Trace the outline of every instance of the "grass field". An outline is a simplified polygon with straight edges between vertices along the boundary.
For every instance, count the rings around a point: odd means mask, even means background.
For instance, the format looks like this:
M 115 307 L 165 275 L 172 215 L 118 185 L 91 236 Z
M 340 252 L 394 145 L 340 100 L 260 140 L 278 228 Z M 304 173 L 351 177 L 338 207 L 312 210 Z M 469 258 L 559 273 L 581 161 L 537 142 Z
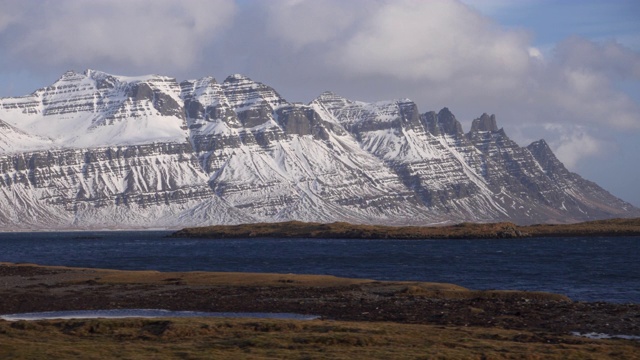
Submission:
M 640 343 L 626 340 L 598 340 L 514 330 L 383 323 L 238 319 L 198 319 L 116 319 L 25 321 L 13 322 L 0 321 L 0 359 L 7 359 L 610 359 L 636 359 L 640 357 Z

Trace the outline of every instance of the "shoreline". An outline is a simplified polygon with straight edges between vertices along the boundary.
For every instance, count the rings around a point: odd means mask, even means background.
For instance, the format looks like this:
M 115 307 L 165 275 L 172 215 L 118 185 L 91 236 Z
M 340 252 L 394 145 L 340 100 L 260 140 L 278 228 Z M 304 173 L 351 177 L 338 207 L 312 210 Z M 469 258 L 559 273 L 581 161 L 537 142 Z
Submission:
M 454 225 L 440 226 L 394 226 L 349 224 L 344 222 L 322 223 L 291 221 L 276 223 L 263 223 L 232 225 L 219 225 L 203 227 L 188 227 L 172 233 L 169 237 L 178 238 L 182 237 L 187 238 L 227 239 L 242 238 L 321 238 L 350 239 L 473 239 L 507 239 L 530 238 L 575 237 L 592 237 L 607 236 L 611 237 L 628 236 L 640 236 L 640 218 L 590 221 L 572 224 L 543 224 L 522 226 L 507 222 L 493 223 L 462 223 Z
M 308 275 L 252 273 L 130 271 L 4 263 L 0 264 L 0 314 L 10 314 L 47 311 L 129 309 L 161 309 L 177 311 L 242 312 L 270 312 L 312 314 L 336 321 L 393 322 L 407 324 L 428 324 L 535 330 L 566 334 L 573 332 L 640 336 L 640 304 L 622 304 L 599 302 L 576 302 L 563 295 L 541 292 L 501 290 L 471 290 L 454 284 L 405 281 L 379 281 L 364 279 L 351 279 L 325 275 Z
M 563 224 L 554 224 L 550 223 L 529 225 L 518 225 L 510 222 L 480 223 L 464 222 L 451 225 L 430 225 L 426 226 L 410 225 L 395 226 L 391 225 L 377 225 L 355 224 L 343 222 L 324 223 L 306 222 L 294 220 L 281 222 L 259 223 L 249 223 L 233 225 L 219 225 L 178 228 L 78 228 L 34 229 L 0 229 L 0 234 L 23 233 L 58 233 L 63 232 L 76 233 L 99 232 L 168 232 L 168 237 L 209 238 L 213 239 L 254 238 L 323 238 L 346 239 L 394 239 L 405 240 L 410 239 L 500 239 L 572 237 L 611 237 L 640 236 L 640 218 L 616 218 L 612 219 Z
M 584 358 L 597 359 L 634 358 L 640 350 L 640 304 L 623 304 L 574 302 L 562 295 L 539 292 L 509 291 L 475 291 L 451 284 L 404 281 L 381 281 L 341 278 L 335 276 L 252 273 L 130 271 L 26 264 L 0 263 L 0 314 L 66 310 L 153 309 L 183 311 L 316 314 L 322 317 L 316 320 L 237 318 L 156 318 L 29 320 L 8 321 L 0 319 L 0 357 L 19 359 L 46 358 L 88 359 L 111 358 L 276 358 L 285 359 L 318 358 L 382 359 L 387 358 L 507 358 L 538 359 L 541 353 L 548 359 Z M 588 338 L 576 334 L 590 334 L 614 336 L 610 339 Z

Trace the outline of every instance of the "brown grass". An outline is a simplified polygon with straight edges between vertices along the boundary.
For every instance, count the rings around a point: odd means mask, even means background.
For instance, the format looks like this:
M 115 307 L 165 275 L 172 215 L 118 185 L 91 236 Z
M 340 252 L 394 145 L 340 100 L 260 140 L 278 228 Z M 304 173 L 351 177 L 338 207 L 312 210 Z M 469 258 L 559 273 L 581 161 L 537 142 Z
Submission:
M 280 288 L 285 287 L 344 288 L 356 285 L 368 292 L 399 296 L 418 296 L 439 299 L 507 299 L 526 298 L 532 300 L 571 301 L 566 296 L 552 293 L 508 290 L 471 290 L 455 284 L 411 281 L 382 281 L 363 279 L 344 278 L 328 275 L 309 275 L 265 273 L 207 272 L 165 272 L 144 270 L 138 271 L 103 269 L 75 268 L 60 266 L 43 266 L 32 264 L 17 264 L 0 262 L 0 266 L 22 268 L 45 271 L 60 271 L 62 275 L 53 275 L 57 286 L 89 283 L 97 285 L 131 284 L 148 285 L 157 285 L 178 284 L 188 286 L 268 287 Z M 23 286 L 29 282 L 38 283 L 42 282 L 44 278 L 33 278 L 32 280 L 22 279 Z
M 465 327 L 448 327 L 386 323 L 231 319 L 199 319 L 123 319 L 24 321 L 11 323 L 0 321 L 0 358 L 5 359 L 248 359 L 629 359 L 638 358 L 640 343 L 621 340 L 595 340 L 533 332 Z
M 617 219 L 558 225 L 550 224 L 527 226 L 519 226 L 509 222 L 493 223 L 462 223 L 450 226 L 425 227 L 417 226 L 406 226 L 358 225 L 341 222 L 327 224 L 292 221 L 277 223 L 264 223 L 233 225 L 222 225 L 192 228 L 186 228 L 173 234 L 173 237 L 229 238 L 252 238 L 267 237 L 290 238 L 325 238 L 392 239 L 461 239 L 494 238 L 542 237 L 553 236 L 625 236 L 640 235 L 640 218 L 633 219 Z

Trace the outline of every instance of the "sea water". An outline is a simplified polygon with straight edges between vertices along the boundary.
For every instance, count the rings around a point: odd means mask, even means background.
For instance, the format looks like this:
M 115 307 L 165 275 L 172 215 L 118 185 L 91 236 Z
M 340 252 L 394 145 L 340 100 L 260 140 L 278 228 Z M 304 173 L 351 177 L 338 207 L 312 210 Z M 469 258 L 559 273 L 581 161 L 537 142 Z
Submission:
M 108 310 L 82 310 L 60 311 L 40 312 L 0 315 L 0 319 L 8 321 L 22 321 L 64 319 L 90 319 L 109 318 L 113 319 L 122 318 L 183 318 L 204 317 L 227 318 L 244 318 L 306 320 L 311 320 L 318 319 L 320 316 L 289 313 L 277 313 L 213 312 L 189 311 L 176 311 L 156 309 L 110 309 Z
M 509 289 L 552 292 L 566 295 L 576 301 L 602 301 L 620 303 L 640 303 L 640 237 L 538 238 L 501 240 L 495 239 L 453 240 L 385 240 L 303 239 L 224 239 L 220 240 L 177 238 L 167 238 L 168 232 L 104 232 L 0 233 L 0 262 L 23 262 L 40 264 L 132 270 L 256 272 L 308 274 L 326 274 L 344 277 L 384 280 L 407 280 L 452 283 L 473 289 Z

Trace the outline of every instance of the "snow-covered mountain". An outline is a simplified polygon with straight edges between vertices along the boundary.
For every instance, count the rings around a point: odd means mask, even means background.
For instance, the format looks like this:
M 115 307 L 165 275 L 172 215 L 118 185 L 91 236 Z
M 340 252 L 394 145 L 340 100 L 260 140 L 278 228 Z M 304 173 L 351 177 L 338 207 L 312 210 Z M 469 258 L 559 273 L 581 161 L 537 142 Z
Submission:
M 420 225 L 466 221 L 567 222 L 622 216 L 640 216 L 640 210 L 566 169 L 543 140 L 521 148 L 497 127 L 495 117 L 484 114 L 473 122 L 471 131 L 465 134 L 455 116 L 446 108 L 436 112 L 420 113 L 415 103 L 407 99 L 372 103 L 352 101 L 326 91 L 308 105 L 287 102 L 272 88 L 241 75 L 231 75 L 222 84 L 210 77 L 178 83 L 175 79 L 162 76 L 122 77 L 88 69 L 84 74 L 68 72 L 50 86 L 23 97 L 0 99 L 0 229 L 149 228 L 289 220 Z

